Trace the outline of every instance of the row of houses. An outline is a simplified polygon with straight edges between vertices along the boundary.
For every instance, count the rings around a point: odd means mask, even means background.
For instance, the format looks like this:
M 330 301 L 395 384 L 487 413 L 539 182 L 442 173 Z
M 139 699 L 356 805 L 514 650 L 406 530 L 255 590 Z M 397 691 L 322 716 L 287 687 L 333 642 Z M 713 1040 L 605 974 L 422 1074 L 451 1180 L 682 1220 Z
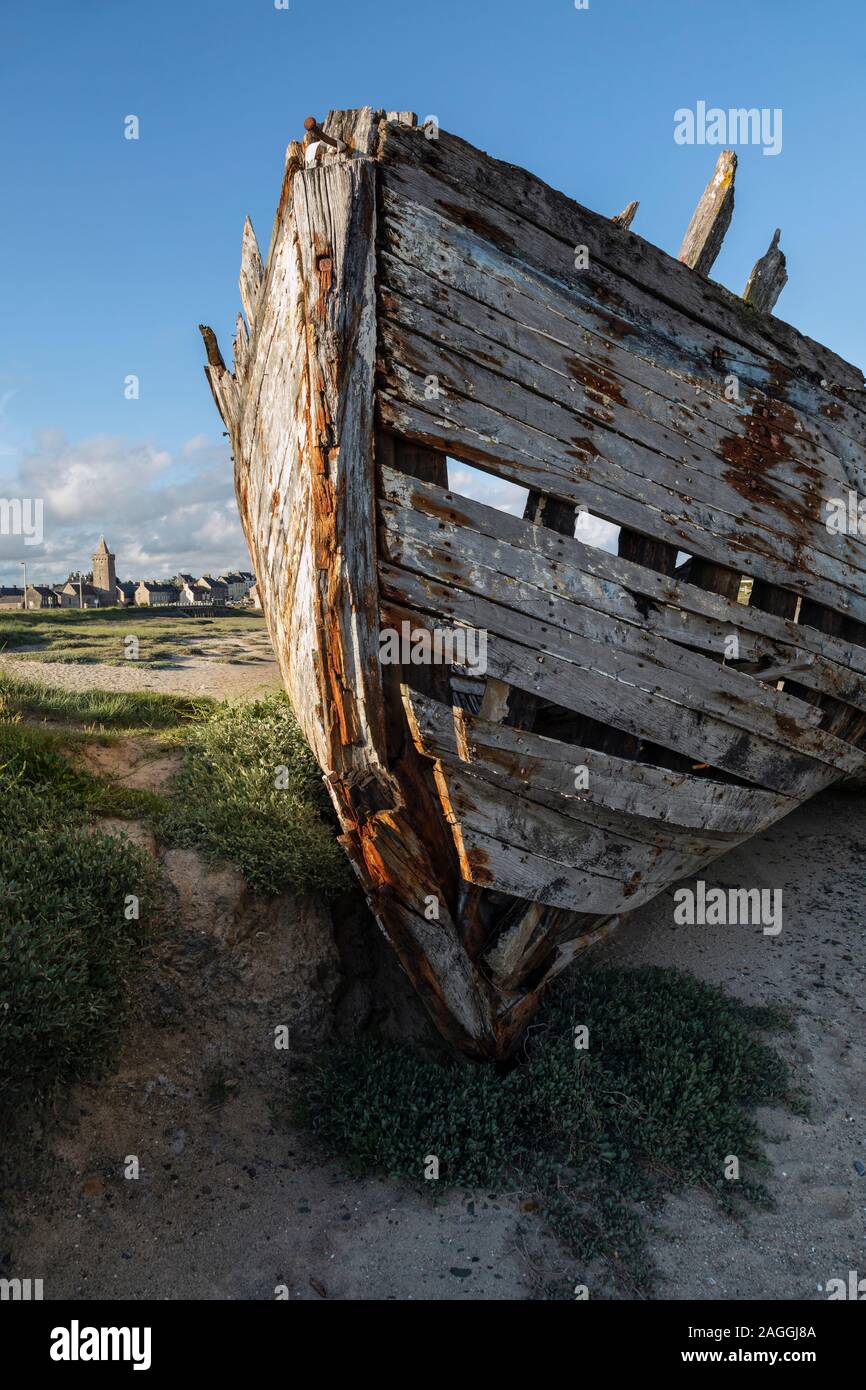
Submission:
M 258 601 L 254 575 L 246 571 L 215 577 L 206 574 L 199 579 L 188 576 L 169 581 L 116 581 L 113 603 L 108 591 L 97 587 L 89 579 L 70 579 L 65 585 L 36 585 L 0 587 L 0 608 L 20 609 L 125 607 L 140 606 L 220 607 L 249 598 L 256 606 Z
M 32 585 L 0 587 L 0 608 L 83 608 L 147 606 L 218 607 L 248 599 L 259 607 L 254 573 L 245 571 L 229 572 L 216 577 L 209 574 L 197 579 L 191 574 L 181 572 L 169 580 L 118 581 L 116 575 L 116 558 L 102 537 L 92 560 L 92 571 L 86 575 L 72 575 L 63 585 Z
M 135 590 L 132 598 L 126 593 L 123 599 L 118 597 L 118 603 L 134 603 L 140 606 L 158 606 L 213 607 L 241 601 L 255 590 L 255 576 L 250 572 L 230 572 L 217 577 L 205 575 L 198 579 L 189 574 L 181 574 L 168 581 L 140 581 L 137 586 L 118 586 L 118 590 L 124 587 Z M 256 596 L 254 591 L 252 597 L 255 602 Z

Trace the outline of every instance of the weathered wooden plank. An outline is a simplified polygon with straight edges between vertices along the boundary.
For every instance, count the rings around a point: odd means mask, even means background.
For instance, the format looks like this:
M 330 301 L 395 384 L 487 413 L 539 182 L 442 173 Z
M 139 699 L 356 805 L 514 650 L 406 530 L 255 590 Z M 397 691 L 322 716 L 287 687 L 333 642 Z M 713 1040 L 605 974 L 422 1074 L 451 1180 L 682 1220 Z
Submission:
M 700 274 L 707 276 L 719 253 L 733 214 L 735 177 L 738 160 L 733 150 L 721 150 L 713 173 L 695 209 L 678 254 L 679 260 Z
M 623 910 L 637 887 L 660 890 L 731 846 L 665 848 L 648 840 L 636 841 L 603 826 L 556 811 L 503 785 L 474 776 L 470 770 L 453 761 L 437 762 L 437 780 L 450 823 L 466 840 L 467 832 L 481 832 L 521 853 L 525 852 L 567 868 L 581 870 L 607 882 L 604 892 L 616 894 L 600 903 L 589 901 L 582 910 L 592 912 Z M 549 905 L 574 908 L 574 902 L 552 901 Z
M 243 387 L 246 379 L 249 360 L 249 338 L 246 324 L 243 317 L 239 312 L 236 322 L 236 331 L 233 346 L 233 373 L 239 388 Z
M 375 561 L 372 392 L 376 335 L 374 285 L 375 185 L 373 164 L 361 160 L 318 167 L 296 181 L 295 213 L 304 285 L 311 400 L 310 449 L 317 524 L 314 539 L 318 575 L 318 642 L 331 702 L 325 709 L 325 719 L 334 718 L 329 769 L 340 773 L 358 761 L 346 751 L 354 744 L 363 745 L 362 763 L 380 763 L 384 742 L 384 718 L 376 622 L 370 611 L 371 596 L 375 594 Z
M 614 216 L 611 220 L 613 224 L 624 230 L 629 230 L 640 205 L 640 200 L 630 202 L 622 212 Z
M 380 560 L 422 576 L 442 576 L 445 581 L 506 609 L 500 620 L 507 636 L 510 611 L 543 624 L 538 639 L 550 628 L 612 646 L 615 651 L 634 655 L 673 670 L 679 680 L 686 678 L 696 698 L 705 700 L 704 708 L 735 710 L 750 722 L 765 713 L 773 724 L 780 718 L 818 724 L 814 711 L 800 700 L 790 701 L 730 667 L 720 672 L 712 661 L 686 647 L 678 646 L 638 622 L 624 621 L 560 592 L 551 592 L 531 557 L 504 542 L 496 542 L 471 531 L 458 532 L 452 542 L 438 522 L 409 511 L 394 512 L 383 506 L 384 529 L 380 541 Z
M 508 345 L 524 352 L 528 333 L 533 341 L 533 352 L 544 351 L 546 339 L 562 344 L 606 374 L 650 392 L 645 409 L 656 410 L 655 397 L 667 402 L 667 414 L 657 417 L 675 429 L 680 418 L 688 435 L 707 417 L 729 431 L 733 412 L 766 420 L 775 432 L 793 437 L 798 458 L 830 475 L 835 470 L 816 446 L 844 460 L 847 468 L 863 467 L 866 419 L 847 411 L 846 402 L 816 400 L 813 387 L 775 365 L 733 354 L 719 338 L 696 347 L 668 316 L 666 304 L 656 304 L 654 313 L 635 321 L 624 316 L 630 305 L 614 308 L 603 286 L 597 297 L 584 271 L 569 283 L 499 252 L 480 236 L 433 211 L 384 192 L 382 282 L 393 280 L 398 289 L 400 268 L 411 275 L 412 292 L 430 308 L 448 308 L 442 292 L 446 286 L 501 314 L 512 326 Z
M 258 245 L 250 218 L 246 217 L 243 231 L 239 287 L 242 305 L 251 334 L 254 328 L 256 309 L 264 272 Z
M 383 315 L 397 325 L 475 361 L 573 412 L 580 412 L 582 434 L 604 453 L 611 429 L 654 450 L 667 459 L 666 470 L 691 482 L 694 475 L 707 475 L 702 485 L 711 489 L 724 485 L 729 502 L 741 511 L 754 512 L 756 519 L 773 506 L 775 523 L 792 528 L 807 527 L 816 542 L 861 557 L 865 548 L 859 538 L 830 539 L 824 525 L 828 495 L 843 495 L 857 473 L 856 466 L 797 436 L 795 416 L 788 408 L 765 398 L 748 411 L 721 402 L 701 415 L 693 404 L 704 397 L 691 388 L 691 402 L 669 400 L 661 393 L 666 384 L 643 372 L 630 372 L 643 380 L 635 384 L 601 357 L 588 358 L 585 343 L 578 351 L 542 333 L 531 333 L 507 314 L 439 283 L 421 269 L 401 263 L 385 252 L 380 259 L 380 303 Z M 857 455 L 860 468 L 866 467 L 866 454 Z
M 851 571 L 807 545 L 799 548 L 763 529 L 748 530 L 734 514 L 714 510 L 711 504 L 688 501 L 687 496 L 579 449 L 579 438 L 568 447 L 574 461 L 570 466 L 563 461 L 563 442 L 542 431 L 531 432 L 514 417 L 453 392 L 434 401 L 424 399 L 424 377 L 395 366 L 378 397 L 380 416 L 386 427 L 438 448 L 519 485 L 551 493 L 596 515 L 753 577 L 762 577 L 860 620 L 866 620 L 866 593 L 860 588 L 859 571 Z M 512 408 L 537 408 L 527 392 Z M 641 451 L 634 447 L 636 469 Z
M 404 571 L 385 569 L 381 574 L 383 620 L 398 624 L 404 620 L 430 629 L 432 617 L 487 630 L 487 674 L 592 718 L 684 753 L 698 764 L 709 764 L 748 781 L 789 796 L 809 795 L 845 773 L 860 769 L 864 755 L 815 729 L 804 730 L 803 752 L 795 753 L 768 738 L 739 730 L 723 719 L 656 692 L 658 681 L 672 688 L 674 681 L 648 662 L 642 671 L 634 658 L 619 658 L 605 647 L 599 650 L 602 670 L 547 650 L 547 646 L 566 646 L 574 659 L 581 645 L 586 649 L 585 661 L 591 660 L 592 644 L 572 639 L 559 644 L 545 637 L 539 653 L 532 638 L 526 646 L 528 621 L 515 614 L 511 623 L 522 640 L 514 640 L 496 631 L 496 609 L 474 595 L 420 580 Z M 832 764 L 812 753 L 819 746 L 825 755 L 834 759 Z
M 689 828 L 709 837 L 726 835 L 734 838 L 759 831 L 797 807 L 797 801 L 756 788 L 716 782 L 704 777 L 674 772 L 488 721 L 464 710 L 455 710 L 404 687 L 402 696 L 417 747 L 428 758 L 452 760 L 461 756 L 474 771 L 505 780 L 509 785 L 532 795 L 538 788 L 585 805 L 593 812 L 599 807 L 643 817 L 661 832 L 668 826 Z M 587 788 L 577 774 L 585 768 Z
M 408 731 L 402 708 L 400 689 L 403 680 L 409 680 L 416 689 L 451 703 L 450 672 L 449 667 L 435 664 L 405 667 L 391 663 L 381 666 L 385 700 L 386 738 L 389 770 L 399 784 L 404 802 L 411 807 L 416 823 L 423 825 L 426 846 L 437 867 L 444 898 L 455 903 L 459 889 L 457 861 L 451 837 L 442 821 L 438 797 L 429 765 L 419 756 Z M 447 462 L 442 454 L 405 443 L 397 438 L 378 431 L 375 441 L 376 463 L 381 470 L 388 458 L 392 468 L 403 475 L 447 486 Z
M 765 313 L 771 313 L 788 280 L 785 256 L 779 245 L 781 230 L 777 229 L 766 253 L 755 263 L 743 294 L 743 299 L 754 308 Z
M 419 511 L 396 507 L 383 499 L 379 510 L 386 528 L 381 541 L 381 556 L 394 564 L 415 564 L 404 550 L 403 539 L 426 546 L 435 545 L 445 574 L 454 575 L 456 567 L 469 563 L 495 566 L 497 589 L 508 599 L 510 581 L 517 579 L 535 586 L 544 597 L 546 619 L 551 613 L 554 601 L 562 597 L 587 609 L 636 626 L 641 644 L 649 633 L 722 658 L 735 631 L 731 624 L 690 613 L 672 604 L 652 602 L 609 580 L 600 580 L 568 564 L 564 559 L 549 560 L 536 549 L 524 549 L 497 536 L 493 524 L 480 537 L 448 520 Z M 741 663 L 770 663 L 810 673 L 810 683 L 829 694 L 852 696 L 866 709 L 866 684 L 852 675 L 843 687 L 837 672 L 802 648 L 794 648 L 745 631 L 736 633 Z
M 656 895 L 661 889 L 659 885 L 635 886 L 629 895 L 625 894 L 621 882 L 564 863 L 500 839 L 486 830 L 482 820 L 476 816 L 470 824 L 457 810 L 447 811 L 458 846 L 462 872 L 467 881 L 481 887 L 495 888 L 511 895 L 555 907 L 588 914 L 603 914 L 631 910 Z M 444 805 L 448 805 L 448 791 L 444 779 L 441 791 Z
M 389 504 L 432 519 L 442 529 L 443 537 L 455 540 L 466 529 L 508 544 L 527 556 L 523 572 L 554 594 L 559 593 L 678 641 L 714 652 L 723 652 L 725 635 L 737 634 L 742 661 L 772 660 L 801 666 L 805 655 L 810 661 L 808 683 L 840 700 L 866 708 L 866 651 L 849 643 L 823 638 L 819 632 L 766 615 L 749 606 L 706 595 L 687 583 L 661 577 L 574 538 L 555 537 L 511 515 L 443 489 L 414 484 L 385 469 L 380 507 Z
M 605 914 L 633 910 L 661 891 L 653 886 L 642 893 L 638 890 L 624 903 L 621 886 L 612 880 L 601 879 L 585 871 L 574 870 L 509 844 L 504 843 L 474 827 L 468 827 L 460 836 L 462 870 L 468 882 L 482 888 L 494 888 L 509 895 L 576 912 Z
M 753 685 L 751 678 L 728 668 L 721 670 L 695 653 L 690 664 L 684 659 L 692 654 L 681 650 L 681 662 L 663 666 L 665 648 L 660 642 L 657 657 L 654 649 L 643 650 L 628 642 L 623 628 L 623 644 L 615 646 L 611 631 L 604 621 L 575 622 L 576 631 L 557 626 L 559 604 L 546 621 L 534 614 L 525 587 L 514 584 L 510 607 L 496 601 L 501 596 L 480 579 L 451 594 L 442 586 L 425 585 L 418 575 L 382 567 L 383 590 L 400 602 L 418 603 L 421 589 L 429 595 L 432 586 L 434 607 L 464 612 L 468 606 L 474 614 L 473 625 L 489 633 L 529 644 L 534 623 L 543 622 L 537 641 L 541 651 L 591 667 L 596 673 L 649 690 L 678 705 L 722 721 L 735 731 L 759 735 L 792 751 L 807 752 L 833 763 L 853 757 L 856 765 L 862 760 L 846 746 L 819 731 L 814 707 L 769 686 Z M 609 722 L 617 728 L 619 686 L 612 690 Z M 564 698 L 555 702 L 582 714 L 598 715 Z M 659 739 L 664 746 L 675 748 L 669 736 Z M 575 682 L 575 697 L 580 699 L 580 682 Z M 712 674 L 717 676 L 719 689 L 713 685 Z
M 491 369 L 491 343 L 444 320 L 437 340 L 390 317 L 380 321 L 380 378 L 395 395 L 433 410 L 461 411 L 461 418 L 472 421 L 471 403 L 478 402 L 479 420 L 486 424 L 492 411 L 513 432 L 515 420 L 558 442 L 565 458 L 572 458 L 571 476 L 591 474 L 592 480 L 654 508 L 680 512 L 708 532 L 701 557 L 725 565 L 725 560 L 706 549 L 721 531 L 725 537 L 747 535 L 757 563 L 763 554 L 787 563 L 789 573 L 801 582 L 804 547 L 814 556 L 815 577 L 861 589 L 866 585 L 866 543 L 863 538 L 827 530 L 820 491 L 802 492 L 776 480 L 773 471 L 777 460 L 773 444 L 761 452 L 753 440 L 733 446 L 751 450 L 752 467 L 741 471 L 716 455 L 689 450 L 701 463 L 697 468 L 677 457 L 683 441 L 619 402 L 619 385 L 599 378 L 585 392 L 557 376 L 548 376 L 526 359 L 500 348 L 502 359 Z M 405 318 L 426 316 L 426 311 L 393 300 L 392 307 Z M 716 590 L 735 596 L 740 583 L 732 581 Z M 427 384 L 433 378 L 439 394 L 431 400 Z M 624 516 L 612 514 L 608 519 L 625 525 Z
M 495 161 L 443 130 L 436 142 L 425 141 L 415 132 L 390 126 L 380 152 L 386 184 L 412 200 L 441 209 L 455 221 L 485 229 L 483 235 L 508 253 L 549 269 L 559 265 L 574 272 L 574 245 L 588 245 L 593 267 L 604 266 L 629 283 L 611 302 L 635 300 L 637 291 L 646 287 L 717 339 L 721 333 L 771 360 L 780 359 L 816 385 L 823 379 L 837 388 L 863 389 L 864 381 L 861 371 L 780 320 L 744 315 L 742 302 L 719 285 L 690 277 L 687 268 L 644 240 L 624 240 L 606 218 L 587 210 L 524 171 Z M 532 253 L 542 235 L 558 243 L 558 252 Z
M 721 249 L 734 210 L 737 155 L 731 150 L 722 150 L 712 176 L 697 205 L 680 248 L 678 259 L 701 275 L 708 275 Z M 706 591 L 720 594 L 731 600 L 737 600 L 742 578 L 737 570 L 694 556 L 688 563 L 688 581 Z M 761 522 L 772 527 L 779 518 L 779 508 L 772 517 L 761 515 Z M 771 485 L 769 499 L 772 506 L 776 499 Z M 757 480 L 752 478 L 746 486 L 757 488 Z M 761 460 L 771 467 L 775 459 Z

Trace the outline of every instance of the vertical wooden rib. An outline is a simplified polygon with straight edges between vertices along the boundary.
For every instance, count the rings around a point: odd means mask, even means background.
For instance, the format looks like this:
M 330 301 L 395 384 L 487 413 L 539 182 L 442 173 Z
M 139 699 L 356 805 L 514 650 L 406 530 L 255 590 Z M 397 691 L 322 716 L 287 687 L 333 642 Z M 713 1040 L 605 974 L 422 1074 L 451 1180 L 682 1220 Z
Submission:
M 423 818 L 426 838 L 433 842 L 432 860 L 440 870 L 443 889 L 449 901 L 449 910 L 454 908 L 458 890 L 458 865 L 452 837 L 441 812 L 430 763 L 419 755 L 406 726 L 400 690 L 403 682 L 447 705 L 451 703 L 450 674 L 448 667 L 432 665 L 387 665 L 382 667 L 383 687 L 385 691 L 386 737 L 389 765 L 404 789 L 409 788 L 414 803 L 413 812 L 426 806 Z M 377 461 L 413 477 L 447 487 L 447 463 L 445 455 L 439 451 L 410 443 L 384 431 L 377 431 L 375 449 Z
M 849 620 L 832 609 L 756 578 L 750 598 L 750 606 L 797 622 L 833 636 L 844 636 Z M 781 231 L 777 229 L 766 253 L 756 263 L 749 277 L 743 296 L 744 301 L 761 312 L 771 314 L 788 280 L 786 258 L 780 247 Z M 859 711 L 829 696 L 803 686 L 795 681 L 785 680 L 784 689 L 807 703 L 821 707 L 824 712 L 822 727 L 839 737 L 853 741 L 861 738 L 866 730 L 866 717 Z
M 669 577 L 673 576 L 676 569 L 677 549 L 674 545 L 647 537 L 629 528 L 621 527 L 617 542 L 618 556 Z M 642 747 L 642 741 L 632 735 L 617 730 L 609 729 L 603 732 L 598 745 L 605 752 L 617 756 L 635 759 L 639 757 Z M 638 202 L 631 202 L 623 212 L 612 219 L 613 223 L 627 231 L 639 206 Z
M 737 157 L 732 150 L 723 150 L 720 154 L 714 172 L 698 203 L 680 248 L 679 260 L 707 276 L 719 253 L 733 214 Z M 683 568 L 679 576 L 702 589 L 736 601 L 742 583 L 739 572 L 694 555 Z
M 693 214 L 678 254 L 678 259 L 701 274 L 708 275 L 719 253 L 733 214 L 734 204 L 734 187 L 738 156 L 731 150 L 724 150 L 720 153 L 715 169 Z
M 756 262 L 749 277 L 743 296 L 744 301 L 761 312 L 771 313 L 788 279 L 785 256 L 779 245 L 781 230 L 777 229 L 766 254 Z

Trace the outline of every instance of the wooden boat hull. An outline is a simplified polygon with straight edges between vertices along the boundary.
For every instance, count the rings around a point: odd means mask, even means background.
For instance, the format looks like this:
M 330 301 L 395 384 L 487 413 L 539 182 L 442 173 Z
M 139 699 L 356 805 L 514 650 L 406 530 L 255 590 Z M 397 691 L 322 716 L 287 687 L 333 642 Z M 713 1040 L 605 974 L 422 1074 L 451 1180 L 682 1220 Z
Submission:
M 862 766 L 866 716 L 866 555 L 861 537 L 827 529 L 825 502 L 858 487 L 866 470 L 862 375 L 841 359 L 625 230 L 443 132 L 417 129 L 410 115 L 333 111 L 322 139 L 291 147 L 266 266 L 246 223 L 233 373 L 228 371 L 209 329 L 207 373 L 232 444 L 238 502 L 268 625 L 292 705 L 322 770 L 341 824 L 343 843 L 376 916 L 445 1038 L 473 1057 L 503 1056 L 512 1048 L 546 983 L 627 913 Z M 485 668 L 382 660 L 385 634 L 483 633 Z M 449 456 L 528 489 L 524 517 L 512 516 L 449 487 Z M 620 527 L 617 555 L 581 542 L 574 518 L 581 508 Z

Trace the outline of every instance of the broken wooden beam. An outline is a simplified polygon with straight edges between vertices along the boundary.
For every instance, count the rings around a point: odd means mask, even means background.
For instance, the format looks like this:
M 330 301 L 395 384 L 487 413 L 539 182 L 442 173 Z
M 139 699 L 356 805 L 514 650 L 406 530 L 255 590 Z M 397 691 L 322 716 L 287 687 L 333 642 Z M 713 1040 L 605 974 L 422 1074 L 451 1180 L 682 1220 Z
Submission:
M 734 205 L 734 186 L 738 155 L 733 150 L 723 150 L 719 156 L 715 169 L 694 212 L 678 254 L 678 259 L 701 274 L 708 275 L 719 253 L 732 218 Z
M 627 230 L 630 228 L 640 204 L 639 199 L 631 202 L 618 214 L 612 217 L 611 221 L 623 230 Z
M 257 300 L 263 276 L 263 267 L 258 245 L 250 218 L 246 217 L 242 239 L 241 265 L 239 276 L 239 289 L 244 313 L 251 333 L 254 327 Z
M 788 280 L 785 255 L 781 250 L 779 244 L 781 232 L 777 229 L 766 253 L 756 263 L 749 277 L 743 296 L 744 301 L 762 312 L 771 313 Z

